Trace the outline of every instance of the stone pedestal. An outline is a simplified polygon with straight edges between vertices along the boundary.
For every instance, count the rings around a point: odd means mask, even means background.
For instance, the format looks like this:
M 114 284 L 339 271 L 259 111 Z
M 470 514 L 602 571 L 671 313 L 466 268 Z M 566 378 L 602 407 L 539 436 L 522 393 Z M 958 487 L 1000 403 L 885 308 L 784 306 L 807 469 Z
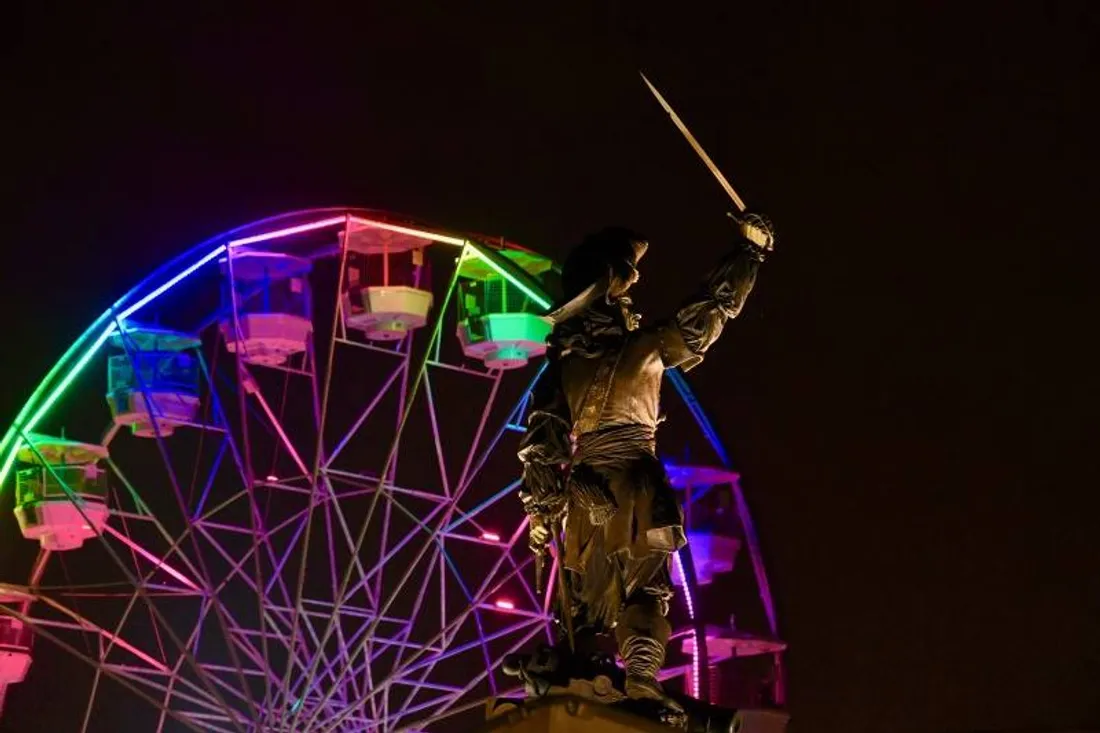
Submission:
M 669 727 L 614 707 L 570 697 L 553 697 L 534 702 L 497 700 L 490 704 L 487 723 L 476 729 L 476 733 L 677 733 L 678 729 Z M 737 713 L 733 720 L 719 725 L 702 720 L 694 720 L 685 733 L 784 733 L 788 718 L 786 712 L 767 710 L 744 710 Z

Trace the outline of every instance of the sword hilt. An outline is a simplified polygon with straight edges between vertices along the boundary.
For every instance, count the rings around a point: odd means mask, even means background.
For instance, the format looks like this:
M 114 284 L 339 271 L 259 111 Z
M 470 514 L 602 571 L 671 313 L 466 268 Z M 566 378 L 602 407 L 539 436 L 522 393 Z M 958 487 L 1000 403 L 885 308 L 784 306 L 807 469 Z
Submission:
M 753 246 L 765 252 L 773 251 L 776 238 L 774 227 L 768 217 L 752 212 L 747 212 L 740 214 L 736 214 L 727 211 L 727 216 L 738 225 L 741 235 Z
M 535 552 L 534 562 L 535 580 L 535 595 L 541 595 L 544 590 L 543 584 L 545 564 L 547 552 L 545 548 L 541 548 Z

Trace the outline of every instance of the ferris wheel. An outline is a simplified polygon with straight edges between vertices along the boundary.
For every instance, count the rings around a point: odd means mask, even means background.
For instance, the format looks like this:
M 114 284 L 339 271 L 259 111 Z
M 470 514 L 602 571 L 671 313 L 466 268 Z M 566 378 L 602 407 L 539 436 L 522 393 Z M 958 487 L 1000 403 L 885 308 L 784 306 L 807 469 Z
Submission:
M 445 230 L 365 209 L 301 210 L 257 222 L 210 239 L 166 264 L 113 303 L 60 358 L 4 433 L 0 451 L 5 557 L 0 567 L 0 698 L 15 708 L 24 689 L 38 686 L 78 691 L 84 705 L 50 714 L 68 716 L 59 731 L 116 730 L 121 715 L 131 730 L 296 731 L 451 731 L 457 717 L 477 718 L 487 699 L 513 692 L 498 671 L 503 657 L 550 635 L 550 594 L 536 592 L 524 518 L 516 496 L 520 468 L 515 456 L 531 387 L 539 375 L 559 268 L 550 259 L 505 241 Z M 673 558 L 679 628 L 665 676 L 683 678 L 687 691 L 719 701 L 718 671 L 745 660 L 739 679 L 757 675 L 770 695 L 782 697 L 781 643 L 755 532 L 738 482 L 718 439 L 682 376 L 671 373 L 677 395 L 664 441 L 693 432 L 712 454 L 707 461 L 669 464 L 670 479 L 684 495 L 691 546 Z M 720 621 L 730 607 L 731 596 L 749 631 Z M 65 659 L 38 676 L 36 660 Z

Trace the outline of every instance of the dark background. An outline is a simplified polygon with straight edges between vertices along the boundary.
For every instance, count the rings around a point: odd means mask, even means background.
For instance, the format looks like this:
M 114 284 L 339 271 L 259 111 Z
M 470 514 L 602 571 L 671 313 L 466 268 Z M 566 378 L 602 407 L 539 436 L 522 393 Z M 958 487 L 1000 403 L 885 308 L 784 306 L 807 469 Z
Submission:
M 789 653 L 790 706 L 798 732 L 1032 730 L 1100 724 L 1100 567 L 1096 527 L 1095 334 L 1096 67 L 1098 11 L 1082 2 L 870 3 L 359 3 L 356 9 L 236 11 L 183 3 L 91 9 L 45 2 L 6 13 L 2 79 L 4 116 L 2 301 L 7 311 L 0 415 L 12 415 L 60 352 L 125 288 L 199 239 L 264 215 L 305 205 L 361 205 L 403 212 L 448 226 L 499 234 L 559 257 L 587 230 L 617 222 L 645 231 L 653 242 L 638 297 L 646 313 L 668 310 L 722 252 L 730 238 L 722 194 L 642 86 L 635 72 L 644 67 L 749 201 L 775 218 L 782 238 L 745 313 L 694 376 L 699 393 L 731 445 L 762 535 Z

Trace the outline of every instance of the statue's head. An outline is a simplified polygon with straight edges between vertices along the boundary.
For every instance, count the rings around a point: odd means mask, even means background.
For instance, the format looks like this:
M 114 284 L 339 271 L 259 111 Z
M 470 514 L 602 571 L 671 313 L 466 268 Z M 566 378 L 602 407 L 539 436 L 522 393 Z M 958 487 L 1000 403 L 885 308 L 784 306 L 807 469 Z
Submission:
M 566 301 L 575 298 L 591 286 L 606 279 L 605 297 L 613 300 L 623 297 L 638 280 L 638 266 L 648 247 L 645 237 L 631 230 L 620 227 L 609 227 L 587 236 L 568 256 L 562 269 L 562 283 Z
M 562 323 L 587 312 L 607 312 L 622 320 L 627 329 L 636 328 L 640 317 L 631 311 L 631 302 L 627 292 L 638 280 L 638 265 L 649 245 L 644 237 L 636 232 L 620 227 L 609 227 L 586 237 L 568 256 L 562 270 L 563 301 L 548 317 L 553 323 Z

